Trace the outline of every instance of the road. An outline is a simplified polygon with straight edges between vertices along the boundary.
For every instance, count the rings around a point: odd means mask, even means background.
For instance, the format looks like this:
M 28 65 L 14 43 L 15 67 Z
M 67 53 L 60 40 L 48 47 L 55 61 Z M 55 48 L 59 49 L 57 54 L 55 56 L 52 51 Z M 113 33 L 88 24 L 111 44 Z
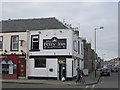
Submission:
M 84 88 L 81 90 L 91 89 L 92 90 L 96 88 L 118 88 L 118 73 L 111 73 L 111 76 L 105 76 L 101 77 L 101 79 L 99 83 L 98 84 L 90 85 L 83 85 L 85 86 L 78 84 L 76 84 L 72 85 L 74 84 L 70 85 L 56 85 L 42 84 L 24 84 L 10 83 L 3 83 L 3 88 Z

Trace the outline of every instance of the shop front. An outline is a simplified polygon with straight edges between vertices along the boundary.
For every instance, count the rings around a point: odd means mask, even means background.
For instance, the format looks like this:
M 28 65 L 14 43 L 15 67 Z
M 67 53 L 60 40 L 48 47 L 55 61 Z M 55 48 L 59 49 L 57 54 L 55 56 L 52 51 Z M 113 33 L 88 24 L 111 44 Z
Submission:
M 2 78 L 5 79 L 17 79 L 21 77 L 26 77 L 26 62 L 25 55 L 20 55 L 16 54 L 12 55 L 9 55 L 5 54 L 7 55 L 2 55 L 0 56 L 1 62 L 0 60 L 1 69 L 0 73 L 2 74 Z

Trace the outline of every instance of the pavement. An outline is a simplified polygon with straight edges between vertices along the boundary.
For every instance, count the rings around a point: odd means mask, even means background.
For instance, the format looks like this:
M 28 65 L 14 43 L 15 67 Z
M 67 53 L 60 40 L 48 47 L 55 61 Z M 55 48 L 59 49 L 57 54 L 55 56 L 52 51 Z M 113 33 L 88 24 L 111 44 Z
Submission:
M 59 85 L 57 84 L 62 85 L 88 85 L 97 84 L 100 80 L 100 76 L 98 70 L 96 73 L 96 78 L 95 76 L 95 72 L 90 73 L 88 76 L 83 76 L 83 77 L 85 81 L 85 83 L 75 83 L 75 80 L 70 80 L 72 81 L 68 80 L 63 82 L 64 81 L 56 80 L 41 80 L 39 79 L 40 80 L 32 79 L 26 79 L 28 80 L 24 79 L 2 79 L 1 82 L 4 83 L 12 83 L 25 84 L 47 84 L 52 85 L 50 84 L 55 85 Z

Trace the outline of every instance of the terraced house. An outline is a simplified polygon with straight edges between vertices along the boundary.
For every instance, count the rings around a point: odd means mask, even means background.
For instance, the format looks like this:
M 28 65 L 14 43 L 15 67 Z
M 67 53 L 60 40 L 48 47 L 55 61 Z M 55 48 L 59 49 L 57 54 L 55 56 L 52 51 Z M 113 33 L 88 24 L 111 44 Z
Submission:
M 70 27 L 69 27 L 53 17 L 49 18 L 28 19 L 7 20 L 2 20 L 2 31 L 0 34 L 0 47 L 1 53 L 0 51 L 1 56 L 1 60 L 2 70 L 1 70 L 3 78 L 31 78 L 51 78 L 55 79 L 60 80 L 64 77 L 66 79 L 71 79 L 75 77 L 77 73 L 76 70 L 77 67 L 84 69 L 84 64 L 83 55 L 84 57 L 83 44 L 81 39 L 79 36 L 79 31 L 74 28 Z
M 2 78 L 18 78 L 22 77 L 20 78 L 25 78 L 26 76 L 26 56 L 27 48 L 26 50 L 27 44 L 27 33 L 25 28 L 23 28 L 23 26 L 19 24 L 20 22 L 20 20 L 6 20 L 1 22 L 2 24 L 2 29 L 0 33 L 0 56 L 2 68 L 1 72 L 2 74 Z

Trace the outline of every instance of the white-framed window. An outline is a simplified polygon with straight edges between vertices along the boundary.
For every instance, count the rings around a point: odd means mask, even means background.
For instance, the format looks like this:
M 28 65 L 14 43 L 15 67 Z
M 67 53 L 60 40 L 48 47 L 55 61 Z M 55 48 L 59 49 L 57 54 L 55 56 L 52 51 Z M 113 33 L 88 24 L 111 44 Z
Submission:
M 3 36 L 0 36 L 0 51 L 3 50 Z
M 39 35 L 31 35 L 31 50 L 39 50 Z
M 78 52 L 76 51 L 78 51 L 77 42 L 75 39 L 73 42 L 73 47 L 74 51 Z
M 35 68 L 46 68 L 46 58 L 35 58 Z
M 82 42 L 81 44 L 81 55 L 85 54 L 84 53 L 84 47 Z
M 78 54 L 80 54 L 80 41 L 78 41 Z
M 16 51 L 17 50 L 18 52 L 19 40 L 19 36 L 17 35 L 13 35 L 15 36 L 11 36 L 11 50 L 15 50 Z

